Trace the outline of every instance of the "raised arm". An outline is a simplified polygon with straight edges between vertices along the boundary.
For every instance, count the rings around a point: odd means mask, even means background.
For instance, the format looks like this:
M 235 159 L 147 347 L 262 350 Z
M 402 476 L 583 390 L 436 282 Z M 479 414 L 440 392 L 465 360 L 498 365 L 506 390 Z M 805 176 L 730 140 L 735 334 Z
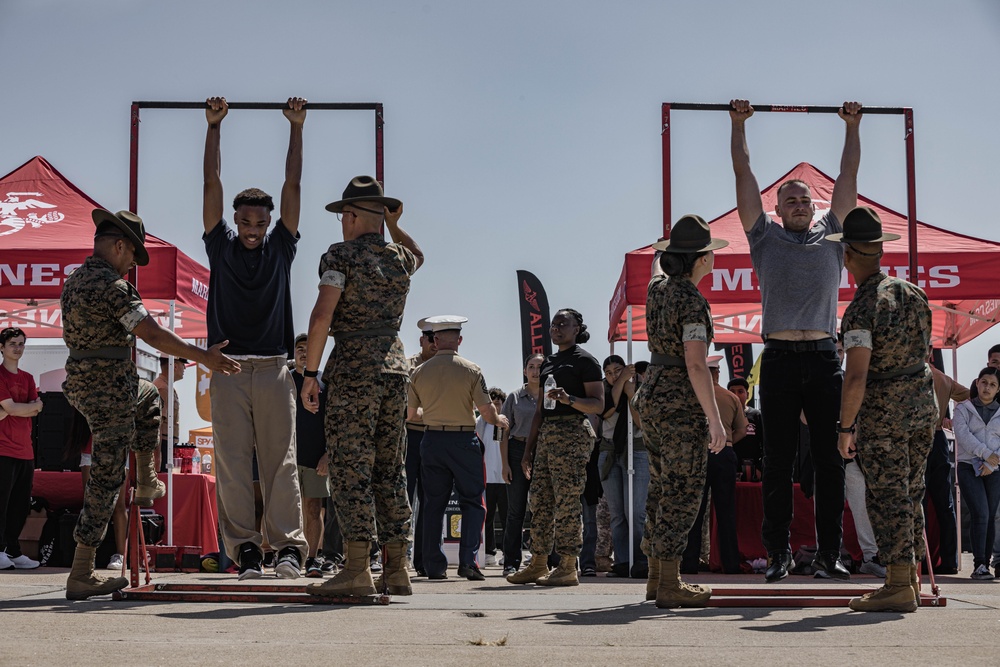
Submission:
M 840 172 L 834 186 L 831 205 L 831 210 L 841 223 L 846 215 L 857 205 L 857 176 L 860 164 L 861 152 L 859 126 L 861 119 L 861 104 L 857 102 L 845 102 L 837 114 L 845 121 L 846 128 L 845 141 L 841 163 Z
M 744 231 L 749 232 L 763 211 L 758 182 L 752 171 L 745 132 L 745 121 L 753 115 L 754 109 L 747 100 L 734 99 L 730 103 L 732 108 L 730 114 L 732 124 L 731 137 L 731 151 L 733 167 L 735 173 L 737 209 Z
M 296 235 L 300 217 L 301 194 L 302 156 L 302 132 L 306 114 L 305 106 L 307 102 L 304 98 L 292 97 L 287 100 L 287 108 L 283 110 L 283 114 L 290 121 L 290 135 L 285 170 L 285 178 L 281 193 L 280 206 L 280 216 L 285 227 L 292 235 Z
M 387 207 L 383 207 L 386 226 L 389 230 L 392 241 L 405 247 L 415 256 L 415 262 L 414 273 L 424 263 L 424 256 L 421 249 L 413 239 L 406 231 L 399 227 L 398 223 L 403 211 L 403 206 L 401 202 L 400 205 L 396 210 L 391 210 Z
M 203 168 L 204 172 L 203 199 L 203 221 L 205 233 L 209 233 L 221 221 L 223 214 L 223 189 L 221 179 L 221 152 L 220 145 L 221 123 L 228 112 L 228 105 L 224 97 L 211 97 L 206 102 L 206 117 L 208 125 L 206 136 Z

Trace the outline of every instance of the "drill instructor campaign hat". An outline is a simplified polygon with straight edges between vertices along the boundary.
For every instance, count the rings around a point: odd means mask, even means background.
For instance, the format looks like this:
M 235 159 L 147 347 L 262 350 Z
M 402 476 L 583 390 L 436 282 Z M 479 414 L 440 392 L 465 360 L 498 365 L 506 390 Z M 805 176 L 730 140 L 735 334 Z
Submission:
M 900 235 L 882 232 L 882 226 L 881 221 L 876 211 L 870 207 L 860 206 L 851 210 L 845 217 L 843 224 L 844 233 L 827 234 L 826 240 L 833 242 L 848 243 L 870 243 L 897 240 L 902 237 Z
M 145 248 L 145 233 L 142 219 L 137 215 L 129 211 L 123 210 L 114 214 L 102 208 L 95 208 L 92 212 L 92 218 L 99 231 L 102 224 L 109 223 L 115 226 L 126 238 L 132 242 L 135 248 L 135 261 L 138 266 L 146 266 L 149 262 L 149 255 Z
M 689 214 L 680 218 L 673 226 L 670 232 L 670 238 L 651 245 L 654 250 L 670 253 L 692 253 L 712 251 L 728 246 L 730 242 L 720 239 L 712 240 L 709 226 L 700 216 Z
M 382 204 L 392 210 L 398 209 L 403 204 L 400 200 L 384 196 L 383 188 L 379 182 L 370 176 L 362 176 L 354 177 L 344 190 L 342 199 L 331 203 L 325 207 L 327 211 L 334 213 L 342 213 L 345 206 L 365 202 L 374 202 Z

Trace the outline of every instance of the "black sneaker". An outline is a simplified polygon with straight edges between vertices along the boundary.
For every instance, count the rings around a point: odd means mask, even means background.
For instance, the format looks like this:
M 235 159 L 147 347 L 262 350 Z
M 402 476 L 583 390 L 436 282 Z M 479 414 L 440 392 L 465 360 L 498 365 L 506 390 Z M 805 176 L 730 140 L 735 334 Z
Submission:
M 379 573 L 383 571 L 382 565 L 379 558 L 370 558 L 370 569 L 372 573 Z
M 268 568 L 274 568 L 276 563 L 275 562 L 275 554 L 273 551 L 269 551 L 264 554 L 263 561 L 263 567 Z
M 251 542 L 246 542 L 241 545 L 239 551 L 239 580 L 259 578 L 262 576 L 262 561 L 263 555 L 259 547 Z
M 466 578 L 471 581 L 482 581 L 486 578 L 477 565 L 474 563 L 470 565 L 460 565 L 457 572 L 458 576 Z
M 320 557 L 316 557 L 314 558 L 307 558 L 306 565 L 306 572 L 305 576 L 308 578 L 322 578 L 323 576 L 322 566 L 325 561 Z
M 301 569 L 298 550 L 294 547 L 289 546 L 284 548 L 279 551 L 275 567 L 275 573 L 278 578 L 287 579 L 294 579 L 299 578 Z
M 503 575 L 505 578 L 510 575 L 515 574 L 518 570 L 518 568 L 513 566 L 505 566 L 503 570 Z M 584 576 L 590 576 L 585 574 Z M 595 574 L 594 576 L 596 576 L 596 572 Z
M 814 578 L 829 578 L 841 580 L 849 580 L 851 577 L 850 573 L 840 560 L 838 552 L 817 552 L 812 562 L 812 566 L 815 571 Z

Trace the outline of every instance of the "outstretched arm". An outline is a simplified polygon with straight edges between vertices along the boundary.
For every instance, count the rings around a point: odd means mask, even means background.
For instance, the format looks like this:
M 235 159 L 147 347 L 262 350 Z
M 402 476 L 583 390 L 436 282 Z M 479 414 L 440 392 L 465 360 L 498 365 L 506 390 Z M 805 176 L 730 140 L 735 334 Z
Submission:
M 285 227 L 292 235 L 296 235 L 300 217 L 302 161 L 302 132 L 306 114 L 305 106 L 307 101 L 302 98 L 294 97 L 287 100 L 288 108 L 284 109 L 283 113 L 290 123 L 290 134 L 288 150 L 286 159 L 285 178 L 281 193 L 280 206 L 280 216 Z
M 228 105 L 224 97 L 211 97 L 206 102 L 206 117 L 208 124 L 204 153 L 203 220 L 205 233 L 209 233 L 221 221 L 223 213 L 223 189 L 221 179 L 221 154 L 220 145 L 221 123 L 228 112 Z
M 209 368 L 212 372 L 228 375 L 240 372 L 240 366 L 238 362 L 225 355 L 220 351 L 228 344 L 228 340 L 214 345 L 207 349 L 188 343 L 169 330 L 159 325 L 152 316 L 147 315 L 144 319 L 140 321 L 131 332 L 139 338 L 159 351 L 172 356 L 191 359 Z
M 860 164 L 861 150 L 859 128 L 861 117 L 861 104 L 857 102 L 845 102 L 837 114 L 845 121 L 846 127 L 845 141 L 841 163 L 840 173 L 835 183 L 832 197 L 831 210 L 841 224 L 845 217 L 857 204 L 857 176 Z
M 736 181 L 736 189 L 737 209 L 744 231 L 749 232 L 763 211 L 758 182 L 751 168 L 748 148 L 745 133 L 745 121 L 753 115 L 754 111 L 748 100 L 735 99 L 730 102 L 732 108 L 730 114 L 732 124 L 731 139 L 731 152 Z

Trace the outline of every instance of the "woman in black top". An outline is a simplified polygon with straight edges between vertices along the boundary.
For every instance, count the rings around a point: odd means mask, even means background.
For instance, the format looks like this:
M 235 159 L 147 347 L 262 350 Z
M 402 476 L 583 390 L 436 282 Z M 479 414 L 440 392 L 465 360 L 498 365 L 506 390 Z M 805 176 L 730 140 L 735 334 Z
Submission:
M 542 367 L 540 379 L 543 397 L 555 402 L 547 409 L 544 400 L 539 402 L 527 440 L 522 468 L 526 477 L 531 479 L 532 500 L 531 550 L 533 555 L 530 566 L 506 578 L 512 583 L 533 583 L 550 586 L 578 585 L 577 562 L 582 546 L 582 510 L 581 497 L 586 479 L 586 467 L 594 444 L 595 434 L 585 415 L 599 413 L 603 408 L 603 378 L 600 366 L 595 358 L 577 345 L 590 338 L 580 313 L 571 309 L 561 309 L 552 319 L 550 331 L 552 342 L 559 350 L 548 357 Z M 550 574 L 545 561 L 554 547 L 561 560 L 557 568 Z M 557 386 L 544 390 L 551 376 Z

